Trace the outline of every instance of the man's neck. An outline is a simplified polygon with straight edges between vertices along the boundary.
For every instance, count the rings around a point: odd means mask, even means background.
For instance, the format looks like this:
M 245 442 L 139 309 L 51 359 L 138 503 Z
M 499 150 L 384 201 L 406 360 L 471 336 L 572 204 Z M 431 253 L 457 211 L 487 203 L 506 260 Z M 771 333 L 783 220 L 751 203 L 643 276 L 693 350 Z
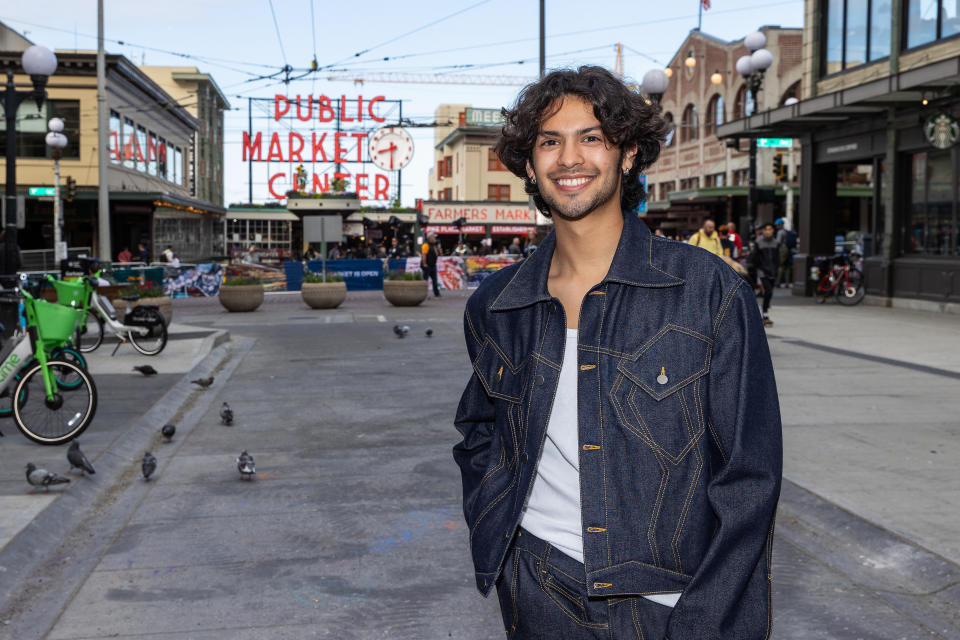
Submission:
M 582 219 L 570 221 L 555 217 L 554 222 L 556 237 L 556 246 L 551 260 L 550 277 L 590 281 L 591 286 L 601 280 L 608 272 L 619 242 L 624 223 L 621 207 L 617 206 L 594 212 Z

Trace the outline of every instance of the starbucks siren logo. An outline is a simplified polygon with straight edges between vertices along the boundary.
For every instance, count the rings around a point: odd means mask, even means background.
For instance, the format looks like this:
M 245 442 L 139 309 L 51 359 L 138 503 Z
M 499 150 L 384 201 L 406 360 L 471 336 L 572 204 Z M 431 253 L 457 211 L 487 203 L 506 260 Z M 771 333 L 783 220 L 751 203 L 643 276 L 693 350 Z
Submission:
M 928 141 L 935 147 L 941 149 L 945 149 L 951 147 L 957 140 L 960 135 L 960 125 L 955 118 L 945 113 L 940 113 L 928 118 L 924 126 L 924 133 Z

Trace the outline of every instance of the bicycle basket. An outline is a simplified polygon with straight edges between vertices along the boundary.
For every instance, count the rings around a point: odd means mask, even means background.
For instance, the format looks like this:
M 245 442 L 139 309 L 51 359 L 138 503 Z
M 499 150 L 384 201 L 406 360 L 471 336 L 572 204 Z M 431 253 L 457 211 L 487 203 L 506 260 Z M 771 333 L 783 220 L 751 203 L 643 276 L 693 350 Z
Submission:
M 86 292 L 86 287 L 82 280 L 67 281 L 61 280 L 53 280 L 52 283 L 56 291 L 58 304 L 66 306 L 79 307 L 83 305 Z
M 36 327 L 39 340 L 49 343 L 65 342 L 71 338 L 77 329 L 81 319 L 82 312 L 78 309 L 57 304 L 50 303 L 43 300 L 32 300 L 26 297 L 24 301 L 28 324 Z

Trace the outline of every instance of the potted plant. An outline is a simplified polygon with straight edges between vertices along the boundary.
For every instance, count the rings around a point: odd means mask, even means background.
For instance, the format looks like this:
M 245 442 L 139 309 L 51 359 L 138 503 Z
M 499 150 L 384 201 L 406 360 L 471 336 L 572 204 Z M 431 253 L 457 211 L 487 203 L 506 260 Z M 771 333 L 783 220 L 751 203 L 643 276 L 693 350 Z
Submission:
M 427 281 L 423 279 L 423 275 L 419 272 L 411 272 L 396 271 L 388 273 L 383 283 L 384 296 L 393 306 L 416 306 L 423 302 L 428 294 Z
M 347 288 L 342 276 L 338 274 L 327 274 L 325 281 L 323 276 L 315 274 L 307 274 L 304 279 L 301 291 L 303 301 L 313 309 L 329 309 L 338 307 L 345 299 L 347 294 Z
M 172 299 L 166 295 L 162 287 L 152 283 L 141 285 L 134 285 L 126 287 L 120 290 L 112 302 L 118 313 L 118 317 L 122 319 L 126 313 L 136 306 L 146 304 L 156 305 L 168 326 L 172 320 Z M 139 296 L 140 300 L 132 301 L 123 300 L 123 296 L 135 296 Z
M 243 312 L 254 311 L 262 304 L 264 297 L 264 291 L 262 282 L 259 278 L 247 277 L 227 278 L 220 288 L 218 298 L 220 302 L 229 312 Z

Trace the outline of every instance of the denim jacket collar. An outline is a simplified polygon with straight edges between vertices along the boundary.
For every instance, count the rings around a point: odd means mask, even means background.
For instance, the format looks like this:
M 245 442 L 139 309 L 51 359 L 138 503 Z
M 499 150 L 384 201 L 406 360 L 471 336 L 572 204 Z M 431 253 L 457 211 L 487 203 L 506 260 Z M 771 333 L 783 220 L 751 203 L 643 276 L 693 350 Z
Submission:
M 633 286 L 659 288 L 683 284 L 684 280 L 669 273 L 657 265 L 657 246 L 646 224 L 634 215 L 626 214 L 620 239 L 610 269 L 602 282 L 616 282 Z M 520 265 L 513 277 L 490 307 L 491 311 L 504 311 L 522 308 L 538 302 L 552 300 L 547 287 L 550 264 L 556 243 L 556 232 L 552 230 L 534 253 Z

